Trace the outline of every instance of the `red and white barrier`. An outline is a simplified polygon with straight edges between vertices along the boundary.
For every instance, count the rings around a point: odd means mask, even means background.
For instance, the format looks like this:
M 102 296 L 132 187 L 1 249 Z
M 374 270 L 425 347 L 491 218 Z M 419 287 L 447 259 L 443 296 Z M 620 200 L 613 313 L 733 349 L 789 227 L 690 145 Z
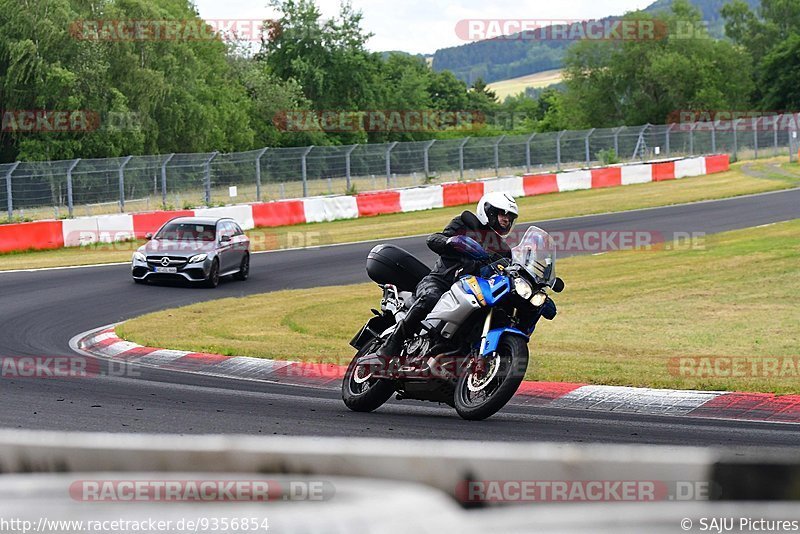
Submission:
M 0 225 L 0 253 L 32 249 L 48 249 L 144 238 L 145 234 L 155 232 L 167 221 L 178 216 L 231 217 L 245 229 L 285 226 L 424 210 L 445 207 L 475 204 L 486 193 L 498 191 L 517 197 L 663 181 L 727 171 L 731 167 L 728 154 L 701 157 L 570 171 L 556 174 L 535 174 L 519 177 L 515 176 L 404 189 L 372 192 L 349 196 L 318 197 L 274 202 L 188 210 L 127 214 L 27 223 Z
M 579 170 L 562 173 L 556 175 L 559 192 L 563 192 L 579 190 L 592 189 L 592 172 L 587 170 Z
M 400 190 L 400 210 L 403 212 L 413 212 L 444 207 L 444 191 L 443 186 L 432 186 L 406 189 Z
M 675 161 L 675 178 L 679 179 L 687 177 L 706 175 L 706 166 L 704 157 L 700 157 L 698 158 L 691 158 Z
M 202 217 L 220 218 L 224 217 L 233 219 L 245 230 L 247 230 L 255 228 L 253 212 L 251 205 L 237 205 L 233 206 L 199 209 L 194 210 L 195 216 Z
M 320 197 L 303 199 L 305 218 L 305 223 L 320 222 L 358 218 L 359 214 L 358 203 L 356 197 L 348 196 L 340 196 L 338 197 Z

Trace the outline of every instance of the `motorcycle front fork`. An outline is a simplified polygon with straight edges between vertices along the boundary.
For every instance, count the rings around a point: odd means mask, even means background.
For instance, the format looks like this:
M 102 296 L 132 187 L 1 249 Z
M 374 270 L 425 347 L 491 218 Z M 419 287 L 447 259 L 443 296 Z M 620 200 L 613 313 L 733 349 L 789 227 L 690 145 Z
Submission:
M 482 333 L 480 348 L 478 354 L 478 358 L 481 358 L 483 356 L 487 341 L 489 330 L 490 332 L 494 309 L 492 307 L 489 311 L 486 317 Z

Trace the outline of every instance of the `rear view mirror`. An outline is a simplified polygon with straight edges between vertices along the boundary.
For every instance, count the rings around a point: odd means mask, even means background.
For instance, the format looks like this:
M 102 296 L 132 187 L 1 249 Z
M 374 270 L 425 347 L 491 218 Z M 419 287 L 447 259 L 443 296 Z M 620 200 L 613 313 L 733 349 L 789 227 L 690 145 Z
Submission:
M 222 235 L 220 238 L 220 242 L 223 243 L 227 243 L 232 241 L 232 237 L 229 235 Z
M 153 238 L 153 234 L 149 232 L 145 234 L 145 239 L 147 240 L 151 240 Z
M 556 278 L 556 279 L 552 286 L 553 291 L 557 293 L 561 293 L 565 288 L 565 284 L 563 280 L 560 278 Z

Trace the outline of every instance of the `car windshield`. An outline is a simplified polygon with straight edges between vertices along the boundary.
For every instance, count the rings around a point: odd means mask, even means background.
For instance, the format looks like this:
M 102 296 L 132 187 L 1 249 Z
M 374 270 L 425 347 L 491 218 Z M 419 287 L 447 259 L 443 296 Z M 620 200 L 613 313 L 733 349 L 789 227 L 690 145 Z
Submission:
M 556 243 L 547 232 L 532 225 L 526 232 L 518 245 L 512 249 L 512 257 L 513 263 L 520 265 L 528 271 L 537 283 L 551 285 L 556 279 L 555 269 Z
M 214 225 L 183 223 L 170 223 L 160 230 L 156 237 L 156 239 L 182 241 L 201 241 L 210 242 L 215 240 L 216 234 L 216 229 Z

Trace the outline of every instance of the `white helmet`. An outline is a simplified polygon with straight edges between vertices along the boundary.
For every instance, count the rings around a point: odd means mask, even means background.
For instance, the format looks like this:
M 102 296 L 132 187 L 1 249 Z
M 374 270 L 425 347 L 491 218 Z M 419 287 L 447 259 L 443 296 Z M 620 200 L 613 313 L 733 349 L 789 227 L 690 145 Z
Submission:
M 510 233 L 519 214 L 518 207 L 513 197 L 505 193 L 497 192 L 492 192 L 483 196 L 478 203 L 477 208 L 477 217 L 482 224 L 487 225 L 499 235 L 503 238 Z M 498 223 L 498 213 L 505 213 L 509 215 L 511 220 L 508 228 L 502 228 Z

